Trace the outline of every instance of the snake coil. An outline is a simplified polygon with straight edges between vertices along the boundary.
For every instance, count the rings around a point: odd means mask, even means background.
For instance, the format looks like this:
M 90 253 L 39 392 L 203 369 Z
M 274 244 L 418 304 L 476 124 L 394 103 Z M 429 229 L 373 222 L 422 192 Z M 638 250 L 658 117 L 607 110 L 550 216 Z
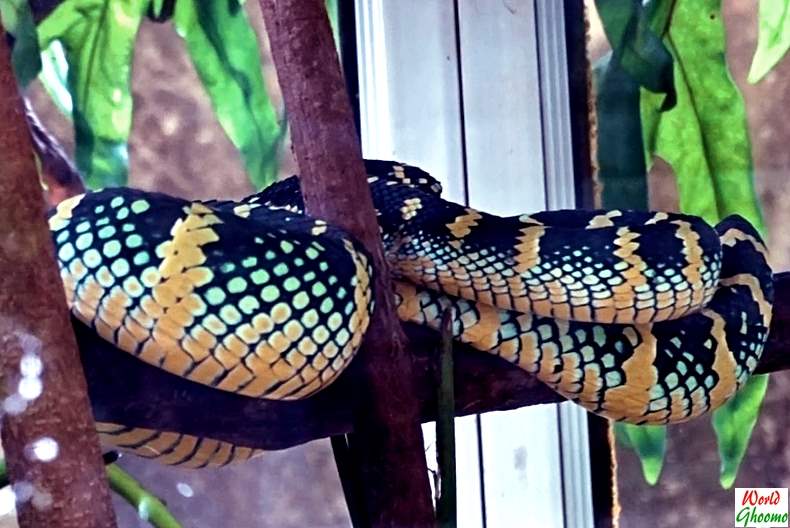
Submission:
M 399 318 L 437 329 L 445 309 L 455 307 L 454 338 L 518 365 L 565 397 L 604 417 L 639 424 L 681 423 L 720 406 L 735 394 L 755 369 L 768 336 L 773 296 L 772 276 L 764 244 L 750 224 L 738 216 L 729 217 L 713 228 L 697 217 L 679 214 L 618 211 L 554 211 L 503 218 L 440 199 L 440 184 L 419 168 L 387 161 L 365 161 L 386 254 L 394 276 Z M 255 398 L 296 399 L 307 397 L 331 383 L 351 361 L 364 336 L 373 307 L 370 258 L 360 244 L 342 230 L 305 215 L 297 177 L 292 177 L 240 201 L 188 201 L 160 194 L 122 188 L 85 194 L 62 202 L 49 218 L 66 295 L 73 314 L 107 341 L 147 363 L 201 384 Z M 167 463 L 197 467 L 248 458 L 254 450 L 210 439 L 102 423 L 98 429 L 109 443 Z

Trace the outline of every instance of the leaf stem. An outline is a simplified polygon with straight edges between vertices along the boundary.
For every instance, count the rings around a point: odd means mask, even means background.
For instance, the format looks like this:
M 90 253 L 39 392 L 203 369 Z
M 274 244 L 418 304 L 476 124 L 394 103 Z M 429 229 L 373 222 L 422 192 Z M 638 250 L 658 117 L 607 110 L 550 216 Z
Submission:
M 106 467 L 110 488 L 135 508 L 141 518 L 147 521 L 155 528 L 182 528 L 182 526 L 175 518 L 160 499 L 147 490 L 133 477 L 114 462 Z M 7 474 L 5 458 L 0 458 L 0 488 L 11 485 Z
M 107 474 L 110 486 L 113 491 L 122 497 L 135 508 L 141 518 L 147 521 L 156 528 L 183 528 L 161 500 L 143 487 L 136 479 L 116 464 L 107 466 Z

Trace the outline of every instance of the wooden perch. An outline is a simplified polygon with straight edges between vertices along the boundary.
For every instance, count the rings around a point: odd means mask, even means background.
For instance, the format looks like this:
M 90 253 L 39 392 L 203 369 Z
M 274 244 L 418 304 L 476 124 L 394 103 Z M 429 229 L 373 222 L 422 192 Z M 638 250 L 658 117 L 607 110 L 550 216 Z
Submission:
M 89 383 L 96 419 L 212 437 L 263 449 L 281 449 L 333 435 L 352 432 L 354 428 L 354 415 L 360 405 L 357 388 L 360 374 L 359 364 L 355 361 L 333 385 L 307 400 L 292 402 L 265 401 L 225 393 L 182 379 L 150 366 L 110 346 L 80 324 L 75 324 Z M 521 369 L 499 358 L 457 344 L 455 365 L 456 411 L 458 416 L 563 401 L 561 397 Z M 412 384 L 420 405 L 422 422 L 435 420 L 435 385 L 433 371 L 437 365 L 438 336 L 435 332 L 408 323 L 405 328 L 410 344 L 407 351 L 414 358 Z M 775 275 L 777 298 L 769 341 L 757 370 L 761 373 L 790 369 L 790 272 Z
M 113 527 L 115 522 L 98 441 L 93 422 L 74 335 L 70 325 L 50 233 L 44 217 L 44 203 L 22 105 L 11 63 L 11 52 L 0 24 L 0 227 L 0 375 L 4 408 L 2 435 L 10 479 L 18 493 L 19 523 L 22 528 Z M 36 445 L 47 447 L 47 452 L 36 451 Z
M 144 363 L 110 345 L 80 323 L 74 322 L 89 384 L 89 391 L 97 420 L 205 436 L 263 449 L 284 449 L 316 439 L 353 432 L 355 428 L 355 416 L 365 408 L 359 396 L 361 362 L 354 362 L 332 386 L 305 400 L 288 402 L 254 399 L 218 390 L 186 380 Z M 457 415 L 462 415 L 563 401 L 561 397 L 524 371 L 496 357 L 456 345 L 455 373 Z M 414 357 L 413 378 L 414 394 L 419 402 L 422 422 L 435 419 L 435 368 L 438 337 L 434 332 L 412 325 L 404 325 L 412 345 L 408 350 Z

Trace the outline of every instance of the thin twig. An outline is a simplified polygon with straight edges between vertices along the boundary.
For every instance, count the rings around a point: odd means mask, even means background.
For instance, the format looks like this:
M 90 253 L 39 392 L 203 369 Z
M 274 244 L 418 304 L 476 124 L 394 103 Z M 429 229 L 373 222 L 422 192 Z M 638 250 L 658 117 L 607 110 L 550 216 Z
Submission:
M 455 433 L 455 395 L 453 351 L 453 340 L 454 308 L 449 308 L 443 315 L 441 323 L 441 345 L 439 358 L 440 372 L 437 397 L 438 407 L 436 426 L 437 452 L 437 459 L 439 471 L 440 491 L 436 509 L 437 524 L 438 528 L 455 528 L 457 524 L 456 456 Z
M 155 528 L 183 528 L 161 500 L 146 489 L 132 476 L 116 464 L 112 464 L 107 467 L 107 473 L 111 489 L 134 507 L 141 519 L 147 521 Z

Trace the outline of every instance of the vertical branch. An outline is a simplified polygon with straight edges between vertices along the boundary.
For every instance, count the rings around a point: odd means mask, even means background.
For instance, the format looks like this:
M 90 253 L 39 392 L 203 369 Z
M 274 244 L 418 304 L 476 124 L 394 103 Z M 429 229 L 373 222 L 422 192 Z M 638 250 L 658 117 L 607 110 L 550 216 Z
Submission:
M 441 333 L 441 340 L 439 358 L 439 374 L 437 396 L 436 443 L 437 458 L 440 480 L 440 492 L 436 508 L 437 526 L 441 528 L 457 528 L 457 489 L 455 428 L 455 396 L 453 346 L 453 324 L 455 317 L 454 309 L 450 308 L 443 314 L 440 327 Z
M 287 111 L 290 117 L 294 149 L 300 169 L 303 194 L 309 212 L 349 231 L 363 242 L 372 255 L 376 271 L 376 309 L 359 358 L 364 367 L 366 390 L 349 444 L 359 464 L 368 516 L 375 526 L 429 526 L 433 524 L 433 514 L 416 397 L 412 385 L 412 365 L 402 346 L 402 334 L 396 314 L 374 208 L 372 203 L 351 110 L 323 0 L 260 0 Z
M 44 205 L 22 102 L 11 67 L 10 50 L 0 24 L 0 381 L 0 394 L 4 399 L 3 438 L 10 478 L 17 492 L 20 526 L 24 528 L 114 527 L 115 523 L 101 455 L 88 400 L 85 382 L 55 260 L 53 246 L 44 216 Z

